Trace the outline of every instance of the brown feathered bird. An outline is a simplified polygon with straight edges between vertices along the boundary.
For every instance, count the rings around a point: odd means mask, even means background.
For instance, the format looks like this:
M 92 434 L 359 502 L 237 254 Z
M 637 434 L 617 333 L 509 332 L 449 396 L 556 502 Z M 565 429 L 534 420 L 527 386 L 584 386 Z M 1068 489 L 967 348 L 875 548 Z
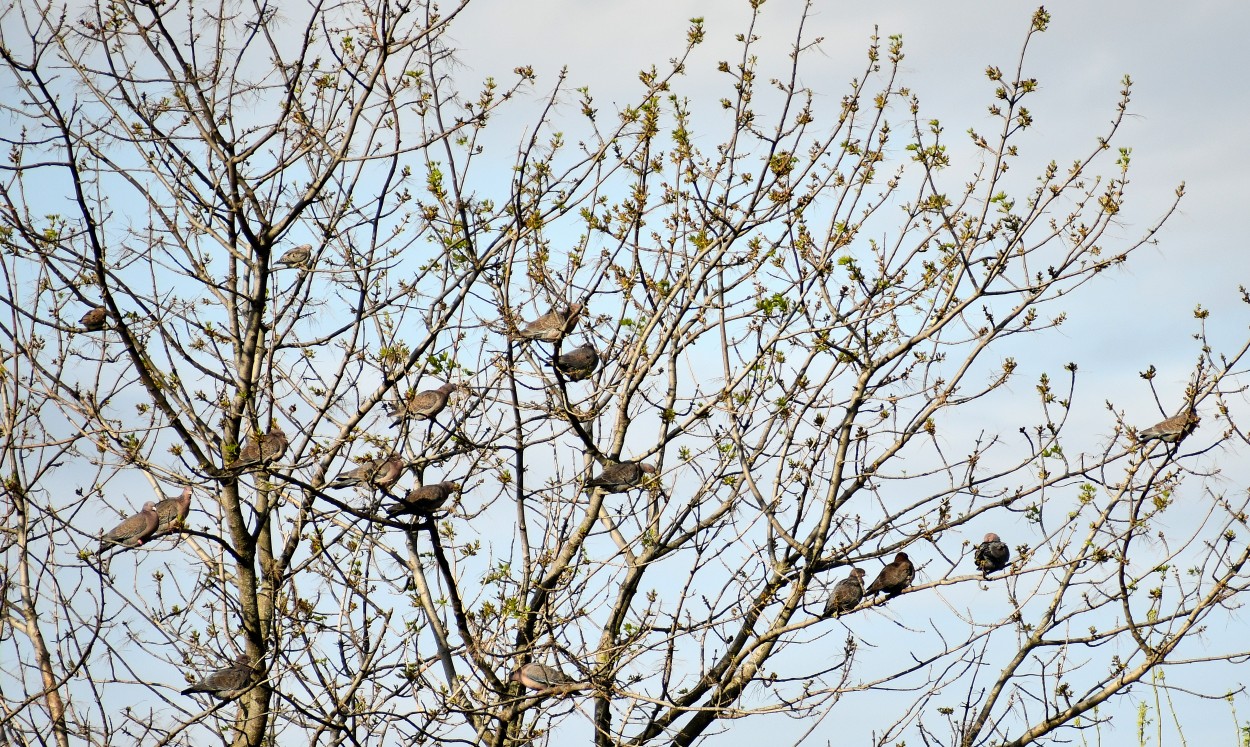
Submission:
M 150 501 L 145 504 L 140 512 L 126 518 L 112 529 L 103 535 L 100 540 L 99 553 L 111 547 L 134 548 L 143 544 L 145 540 L 154 533 L 159 523 L 159 518 L 156 508 L 156 503 Z
M 565 354 L 558 356 L 554 363 L 554 368 L 560 372 L 568 381 L 575 382 L 581 381 L 589 377 L 597 368 L 600 362 L 600 358 L 595 348 L 589 344 L 585 344 Z
M 1200 417 L 1191 409 L 1162 421 L 1137 433 L 1137 439 L 1140 444 L 1153 439 L 1157 439 L 1166 443 L 1177 443 L 1196 429 L 1200 422 Z
M 188 514 L 192 495 L 192 487 L 186 487 L 178 498 L 166 498 L 157 503 L 155 507 L 158 517 L 158 525 L 154 531 L 153 537 L 171 532 L 183 525 Z
M 872 596 L 879 592 L 884 593 L 891 597 L 898 595 L 912 583 L 915 573 L 914 567 L 905 552 L 899 552 L 892 563 L 887 564 L 872 583 L 865 591 L 865 596 Z
M 183 696 L 195 693 L 206 693 L 223 700 L 229 700 L 238 697 L 248 690 L 255 675 L 259 674 L 260 670 L 252 665 L 250 658 L 246 655 L 239 655 L 233 665 L 213 672 L 180 692 Z
M 574 684 L 576 681 L 560 670 L 547 665 L 531 661 L 510 674 L 509 681 L 517 682 L 530 689 L 539 690 L 546 690 L 566 685 Z
M 416 421 L 432 420 L 447 406 L 450 394 L 456 389 L 456 385 L 448 383 L 435 389 L 416 392 L 406 400 L 393 405 L 391 410 L 392 422 L 392 427 L 399 427 L 407 418 Z
M 108 312 L 106 306 L 98 306 L 93 308 L 84 314 L 79 321 L 80 325 L 87 331 L 91 332 L 104 330 L 107 326 L 108 318 Z
M 261 457 L 264 462 L 269 463 L 280 459 L 286 452 L 289 444 L 287 436 L 275 422 L 269 432 L 264 435 L 261 441 Z
M 388 491 L 399 481 L 407 467 L 405 460 L 396 453 L 388 456 L 380 456 L 361 463 L 353 469 L 342 472 L 326 487 L 333 489 L 338 489 L 366 484 Z
M 389 516 L 396 516 L 407 514 L 418 516 L 427 516 L 441 508 L 454 493 L 460 491 L 461 487 L 459 483 L 448 481 L 416 487 L 409 491 L 402 499 L 387 507 L 386 511 Z
M 289 445 L 287 436 L 276 422 L 271 424 L 270 431 L 262 435 L 259 439 L 249 438 L 240 451 L 239 456 L 232 466 L 241 467 L 273 462 L 281 458 L 285 453 Z
M 986 533 L 983 542 L 974 550 L 974 562 L 984 575 L 1003 569 L 1010 560 L 1010 548 L 994 533 Z
M 855 608 L 860 602 L 864 595 L 863 579 L 866 574 L 863 569 L 853 568 L 848 577 L 837 582 L 834 586 L 824 609 L 823 616 L 827 617 L 848 612 Z
M 600 473 L 594 476 L 586 482 L 586 488 L 600 488 L 609 493 L 617 493 L 626 492 L 635 488 L 641 487 L 646 476 L 656 472 L 656 468 L 649 464 L 630 461 L 608 463 Z
M 575 303 L 561 310 L 555 308 L 531 322 L 525 323 L 511 338 L 517 340 L 538 340 L 548 342 L 555 342 L 561 339 L 571 331 L 584 308 L 583 304 Z
M 293 248 L 284 253 L 277 261 L 278 264 L 290 268 L 305 267 L 311 258 L 313 248 L 311 244 L 304 244 Z

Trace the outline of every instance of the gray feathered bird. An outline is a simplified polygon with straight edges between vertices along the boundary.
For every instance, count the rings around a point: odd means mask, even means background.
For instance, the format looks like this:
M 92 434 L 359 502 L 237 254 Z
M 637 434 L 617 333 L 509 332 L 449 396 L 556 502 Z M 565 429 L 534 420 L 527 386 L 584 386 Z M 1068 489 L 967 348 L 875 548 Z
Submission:
M 153 533 L 153 537 L 171 532 L 183 525 L 188 514 L 192 495 L 192 487 L 186 487 L 178 498 L 166 498 L 155 504 L 155 509 L 158 516 L 158 525 Z
M 974 562 L 984 575 L 1003 569 L 1010 560 L 1010 548 L 994 533 L 986 533 L 983 542 L 974 550 Z
M 1137 433 L 1137 441 L 1142 444 L 1152 439 L 1157 439 L 1166 443 L 1177 443 L 1198 427 L 1201 418 L 1191 409 L 1162 421 Z
M 387 491 L 397 483 L 407 467 L 406 462 L 396 453 L 388 456 L 381 456 L 364 461 L 354 468 L 340 473 L 327 487 L 333 489 L 338 489 L 358 486 L 362 484 L 370 485 Z
M 254 675 L 259 674 L 260 670 L 252 665 L 250 658 L 246 655 L 239 655 L 233 665 L 213 672 L 181 692 L 183 696 L 195 693 L 206 693 L 223 700 L 233 699 L 243 694 L 251 686 Z
M 571 331 L 584 307 L 582 303 L 575 303 L 562 310 L 553 309 L 531 322 L 525 323 L 511 338 L 517 340 L 538 340 L 548 342 L 555 342 L 561 339 Z
M 884 593 L 891 597 L 898 595 L 912 583 L 915 573 L 914 567 L 905 552 L 899 552 L 892 563 L 887 564 L 872 583 L 865 591 L 865 596 L 872 596 L 879 592 Z
M 402 499 L 387 507 L 386 511 L 389 516 L 395 516 L 406 514 L 421 516 L 429 515 L 441 508 L 454 493 L 460 491 L 461 487 L 459 483 L 448 481 L 416 487 L 409 491 Z
M 600 362 L 600 358 L 595 348 L 589 344 L 585 344 L 565 354 L 558 356 L 553 365 L 568 381 L 575 382 L 581 381 L 589 377 L 597 368 Z
M 399 427 L 405 420 L 410 419 L 416 421 L 431 420 L 436 416 L 447 406 L 451 392 L 456 389 L 456 385 L 448 383 L 435 389 L 416 392 L 405 401 L 401 401 L 391 406 L 392 427 Z
M 146 539 L 153 534 L 159 523 L 159 519 L 156 509 L 156 503 L 150 501 L 145 504 L 140 512 L 126 518 L 112 529 L 103 535 L 100 540 L 99 552 L 103 552 L 111 546 L 127 548 L 133 548 L 142 545 Z
M 277 261 L 278 264 L 290 268 L 305 267 L 311 258 L 313 248 L 311 244 L 304 244 L 293 248 L 284 253 Z
M 866 574 L 863 569 L 853 568 L 848 577 L 837 582 L 834 586 L 824 609 L 823 616 L 827 617 L 848 612 L 855 608 L 860 602 L 864 595 L 863 579 Z
M 646 475 L 654 474 L 657 470 L 653 465 L 630 461 L 612 462 L 606 465 L 599 474 L 594 476 L 586 482 L 586 489 L 599 487 L 608 493 L 615 493 L 626 492 L 642 485 Z
M 106 306 L 98 306 L 93 308 L 84 314 L 79 321 L 80 325 L 87 331 L 99 331 L 103 330 L 107 327 L 108 317 L 108 312 Z
M 541 663 L 531 662 L 515 670 L 509 677 L 509 681 L 517 682 L 528 688 L 536 690 L 545 690 L 575 683 L 576 681 L 560 670 Z

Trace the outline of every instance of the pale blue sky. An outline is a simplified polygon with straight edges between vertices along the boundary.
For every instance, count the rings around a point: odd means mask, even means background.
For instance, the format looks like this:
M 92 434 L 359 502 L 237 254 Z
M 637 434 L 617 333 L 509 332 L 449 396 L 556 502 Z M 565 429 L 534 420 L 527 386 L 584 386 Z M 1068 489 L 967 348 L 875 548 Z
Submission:
M 1194 361 L 1192 308 L 1200 302 L 1215 313 L 1210 326 L 1226 346 L 1245 335 L 1250 313 L 1238 302 L 1237 285 L 1250 282 L 1250 266 L 1237 225 L 1244 213 L 1250 150 L 1244 135 L 1250 104 L 1240 77 L 1250 64 L 1243 38 L 1250 27 L 1250 3 L 1050 2 L 1051 30 L 1033 41 L 1025 71 L 1040 81 L 1041 91 L 1030 104 L 1038 123 L 1024 160 L 1038 166 L 1053 158 L 1062 164 L 1088 151 L 1094 137 L 1112 117 L 1124 73 L 1136 83 L 1131 115 L 1117 142 L 1134 150 L 1134 174 L 1122 220 L 1122 238 L 1129 242 L 1144 231 L 1170 201 L 1174 187 L 1185 180 L 1188 195 L 1154 247 L 1144 249 L 1112 282 L 1072 301 L 1073 322 L 1045 339 L 1060 346 L 1021 364 L 1026 371 L 1012 388 L 1030 402 L 1035 371 L 1056 369 L 1069 359 L 1080 363 L 1082 403 L 1072 419 L 1093 434 L 1108 433 L 1112 420 L 1101 402 L 1110 397 L 1140 426 L 1159 419 L 1148 390 L 1135 374 L 1152 363 L 1161 369 L 1158 384 L 1166 397 L 1179 395 Z M 659 65 L 681 50 L 689 17 L 704 15 L 707 40 L 695 55 L 679 92 L 712 112 L 725 87 L 715 63 L 739 54 L 732 36 L 746 28 L 746 0 L 637 0 L 627 3 L 556 0 L 476 0 L 452 28 L 465 84 L 490 75 L 506 81 L 518 65 L 532 65 L 540 78 L 528 102 L 537 106 L 562 66 L 570 67 L 570 87 L 589 85 L 604 118 L 638 92 L 637 71 Z M 808 22 L 807 37 L 824 36 L 820 52 L 806 58 L 800 77 L 829 106 L 836 105 L 850 79 L 863 70 L 867 40 L 876 24 L 881 35 L 902 34 L 906 41 L 905 82 L 919 95 L 926 118 L 941 118 L 957 160 L 966 142 L 965 129 L 985 126 L 993 86 L 982 73 L 988 64 L 1013 68 L 1035 5 L 1027 3 L 908 2 L 823 3 Z M 866 641 L 862 666 L 898 653 L 892 620 L 907 614 L 919 629 L 968 604 L 994 605 L 991 615 L 1008 614 L 1001 586 L 980 594 L 967 584 L 941 594 L 905 596 L 885 611 L 866 612 L 848 624 Z M 802 4 L 790 0 L 771 0 L 756 31 L 765 71 L 783 68 Z M 1179 701 L 1190 744 L 1231 744 L 1227 706 L 1187 699 Z M 521 102 L 485 133 L 508 152 L 524 137 L 526 102 Z M 735 735 L 783 734 L 796 739 L 806 726 L 776 716 L 733 723 Z M 1103 734 L 1103 744 L 1129 743 L 1135 714 L 1126 710 L 1118 727 Z M 843 743 L 842 733 L 828 720 L 805 744 Z M 875 725 L 860 717 L 845 741 L 858 744 Z M 840 646 L 844 631 L 840 623 L 822 629 L 832 651 Z M 1226 666 L 1212 670 L 1211 682 L 1238 680 Z M 856 701 L 857 715 L 887 696 L 876 694 Z M 1242 627 L 1210 631 L 1208 640 L 1245 633 Z M 1226 486 L 1245 486 L 1244 476 L 1228 469 Z M 747 697 L 755 705 L 767 699 L 767 690 L 755 689 Z M 960 429 L 953 426 L 945 437 L 957 443 Z M 987 413 L 1010 423 L 1012 412 Z M 571 95 L 566 120 L 577 119 Z M 929 581 L 944 570 L 931 564 Z
M 1141 427 L 1159 418 L 1148 388 L 1136 374 L 1152 364 L 1161 370 L 1156 383 L 1163 397 L 1179 398 L 1196 357 L 1194 307 L 1199 304 L 1214 312 L 1207 326 L 1217 347 L 1244 339 L 1250 312 L 1240 303 L 1237 285 L 1250 283 L 1250 264 L 1241 230 L 1250 170 L 1250 148 L 1245 133 L 1250 107 L 1242 77 L 1250 67 L 1245 37 L 1250 28 L 1250 3 L 1086 2 L 1066 0 L 1045 4 L 1052 16 L 1050 30 L 1032 41 L 1024 73 L 1039 80 L 1041 91 L 1029 104 L 1037 122 L 1023 161 L 1039 167 L 1051 158 L 1064 165 L 1085 152 L 1112 117 L 1124 74 L 1134 78 L 1133 102 L 1116 144 L 1133 148 L 1134 167 L 1119 237 L 1128 242 L 1140 236 L 1169 204 L 1175 187 L 1184 180 L 1187 195 L 1154 246 L 1145 248 L 1113 280 L 1069 303 L 1073 321 L 1046 340 L 1056 346 L 1021 362 L 1026 372 L 1013 387 L 1032 404 L 1032 385 L 1039 370 L 1055 371 L 1068 359 L 1081 364 L 1080 401 L 1071 421 L 1098 438 L 1113 426 L 1103 402 L 1110 399 Z M 652 64 L 660 65 L 681 50 L 688 17 L 704 16 L 707 36 L 677 92 L 711 108 L 725 91 L 714 64 L 739 54 L 732 35 L 745 29 L 746 3 L 681 0 L 592 3 L 561 0 L 475 2 L 453 32 L 468 80 L 492 75 L 504 80 L 516 65 L 531 64 L 540 77 L 536 91 L 549 90 L 560 67 L 568 65 L 570 86 L 589 86 L 604 117 L 639 91 L 636 72 Z M 924 118 L 941 118 L 957 161 L 969 127 L 986 129 L 992 86 L 982 73 L 988 64 L 1013 70 L 1035 3 L 906 1 L 881 3 L 821 3 L 808 22 L 807 37 L 824 36 L 820 54 L 807 57 L 799 79 L 834 104 L 863 67 L 865 46 L 876 24 L 881 35 L 902 34 L 906 42 L 905 82 L 920 96 Z M 1233 744 L 1234 735 L 1227 704 L 1177 695 L 1176 706 L 1190 744 Z M 772 0 L 756 30 L 763 69 L 780 69 L 792 42 L 801 3 Z M 804 744 L 863 743 L 875 717 L 860 709 L 851 730 L 836 711 Z M 1139 685 L 1132 698 L 1119 701 L 1116 726 L 1101 731 L 1101 744 L 1136 744 L 1136 715 L 1130 704 L 1154 694 Z M 1231 666 L 1214 666 L 1187 676 L 1170 672 L 1171 683 L 1206 690 L 1237 686 L 1241 678 Z M 800 735 L 805 727 L 780 717 L 735 724 L 741 739 Z M 909 599 L 899 612 L 926 618 L 972 602 L 972 589 L 959 589 L 946 601 Z M 894 653 L 897 643 L 879 647 L 896 611 L 890 610 L 851 624 L 870 626 L 865 659 Z M 1193 655 L 1225 636 L 1244 637 L 1241 615 L 1234 615 L 1227 630 L 1212 630 L 1185 653 Z M 1225 489 L 1243 491 L 1247 475 L 1222 455 Z M 1001 589 L 987 591 L 977 604 L 1007 605 Z M 493 134 L 521 141 L 522 133 L 503 128 Z M 832 631 L 831 651 L 840 647 L 841 633 Z

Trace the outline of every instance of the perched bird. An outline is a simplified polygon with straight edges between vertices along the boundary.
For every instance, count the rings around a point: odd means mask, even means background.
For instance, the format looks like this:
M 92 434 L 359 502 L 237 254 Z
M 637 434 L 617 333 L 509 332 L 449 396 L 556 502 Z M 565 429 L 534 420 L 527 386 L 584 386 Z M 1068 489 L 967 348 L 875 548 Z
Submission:
M 407 466 L 403 458 L 396 454 L 391 454 L 385 457 L 380 456 L 361 463 L 355 468 L 340 473 L 327 487 L 333 489 L 353 487 L 363 484 L 374 486 L 388 492 L 399 480 Z
M 536 662 L 531 662 L 520 667 L 510 675 L 509 681 L 517 682 L 527 688 L 538 690 L 545 690 L 577 682 L 558 669 Z
M 207 693 L 223 700 L 233 699 L 243 694 L 250 687 L 253 676 L 260 673 L 259 669 L 253 666 L 248 655 L 239 655 L 231 666 L 215 671 L 181 692 L 183 696 L 195 693 Z
M 182 525 L 188 515 L 192 494 L 192 487 L 186 487 L 178 498 L 166 498 L 155 504 L 155 508 L 158 516 L 158 525 L 153 533 L 153 537 L 173 531 Z
M 252 438 L 247 441 L 240 451 L 238 459 L 234 462 L 233 466 L 248 466 L 263 463 L 270 463 L 280 458 L 286 452 L 288 445 L 288 440 L 286 435 L 275 421 L 270 430 L 258 439 Z
M 575 382 L 581 381 L 589 377 L 597 368 L 600 362 L 599 356 L 595 348 L 589 344 L 585 344 L 567 353 L 558 356 L 554 363 L 554 368 L 560 372 L 568 381 Z
M 600 473 L 586 482 L 586 488 L 600 488 L 609 493 L 616 493 L 625 492 L 641 486 L 646 475 L 655 474 L 656 468 L 650 464 L 628 461 L 623 462 L 612 462 L 606 465 Z
M 853 568 L 848 577 L 836 583 L 824 609 L 823 616 L 827 617 L 848 612 L 855 608 L 861 601 L 864 594 L 863 579 L 866 574 L 863 569 Z
M 984 575 L 1000 570 L 1006 566 L 1010 558 L 1010 548 L 994 533 L 987 533 L 983 541 L 976 549 L 974 553 L 974 562 Z
M 101 537 L 100 542 L 99 553 L 111 546 L 118 546 L 126 548 L 133 548 L 142 545 L 145 540 L 153 534 L 159 523 L 159 518 L 156 508 L 156 503 L 150 501 L 145 504 L 140 512 L 126 518 L 120 523 Z
M 282 265 L 289 268 L 302 267 L 306 266 L 312 255 L 312 244 L 304 244 L 293 248 L 284 253 L 278 260 L 278 264 Z
M 402 514 L 423 515 L 429 515 L 443 506 L 453 493 L 460 491 L 461 485 L 455 482 L 446 481 L 438 483 L 416 487 L 411 490 L 399 501 L 387 507 L 387 516 L 397 516 Z
M 263 461 L 267 463 L 280 459 L 285 453 L 289 444 L 287 436 L 277 423 L 272 423 L 270 431 L 261 438 L 261 456 Z
M 1157 439 L 1166 443 L 1177 443 L 1198 427 L 1200 419 L 1193 410 L 1189 409 L 1179 414 L 1166 419 L 1137 433 L 1137 439 L 1138 443 L 1144 443 L 1152 439 Z
M 511 338 L 515 340 L 538 340 L 548 342 L 555 342 L 561 339 L 571 330 L 584 307 L 582 303 L 574 303 L 563 310 L 553 309 L 531 322 L 524 324 Z
M 415 393 L 405 401 L 401 401 L 392 406 L 391 414 L 393 418 L 392 427 L 398 427 L 407 419 L 418 421 L 431 420 L 441 412 L 447 405 L 450 393 L 457 387 L 449 382 L 435 389 L 422 391 Z
M 79 321 L 86 331 L 99 331 L 103 330 L 107 327 L 108 313 L 105 306 L 98 306 L 93 308 L 84 314 Z
M 865 591 L 865 595 L 872 596 L 879 592 L 885 593 L 891 597 L 896 596 L 912 583 L 915 573 L 914 567 L 905 552 L 899 552 L 892 563 L 887 564 L 872 583 Z

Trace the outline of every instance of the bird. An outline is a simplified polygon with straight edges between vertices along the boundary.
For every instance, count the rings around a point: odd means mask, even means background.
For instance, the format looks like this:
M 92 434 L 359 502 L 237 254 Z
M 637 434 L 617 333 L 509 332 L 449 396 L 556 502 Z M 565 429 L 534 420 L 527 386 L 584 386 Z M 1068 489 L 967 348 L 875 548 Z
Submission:
M 896 596 L 912 583 L 915 573 L 914 567 L 905 552 L 899 552 L 892 563 L 887 564 L 872 583 L 865 591 L 865 595 L 872 596 L 879 592 L 885 593 L 891 597 Z
M 865 570 L 858 568 L 852 568 L 848 578 L 836 582 L 824 609 L 823 616 L 827 617 L 848 612 L 855 608 L 861 601 L 864 594 L 863 579 L 865 575 Z
M 271 429 L 261 438 L 261 456 L 263 461 L 267 463 L 278 460 L 285 454 L 289 443 L 285 433 L 277 423 L 271 423 Z
M 302 244 L 291 249 L 284 253 L 278 260 L 278 264 L 282 265 L 289 268 L 302 267 L 306 266 L 312 255 L 312 244 Z
M 403 458 L 395 453 L 385 457 L 380 456 L 360 463 L 357 467 L 340 473 L 327 487 L 333 489 L 353 487 L 363 484 L 374 486 L 388 492 L 399 480 L 407 466 Z
M 546 690 L 564 685 L 574 684 L 576 681 L 558 669 L 536 662 L 530 662 L 513 671 L 508 681 L 517 682 L 527 688 L 538 690 Z
M 248 466 L 276 461 L 284 454 L 288 446 L 288 440 L 281 428 L 276 422 L 271 422 L 271 429 L 258 439 L 252 438 L 247 441 L 239 452 L 239 456 L 232 466 Z
M 599 356 L 595 348 L 589 344 L 585 344 L 567 353 L 559 356 L 554 361 L 554 368 L 562 374 L 568 381 L 575 382 L 581 381 L 589 377 L 597 368 L 600 362 Z
M 460 491 L 461 487 L 459 483 L 448 481 L 415 487 L 406 494 L 402 499 L 387 507 L 387 516 L 397 516 L 402 514 L 423 515 L 429 515 L 443 506 L 453 493 Z
M 642 485 L 645 475 L 655 474 L 656 470 L 654 466 L 649 464 L 629 461 L 608 463 L 600 473 L 586 482 L 586 488 L 600 488 L 609 493 L 617 493 L 626 492 Z
M 450 394 L 457 386 L 447 383 L 435 389 L 417 392 L 407 399 L 391 406 L 392 428 L 400 426 L 407 418 L 417 421 L 431 420 L 441 412 L 447 405 Z
M 156 510 L 156 503 L 150 501 L 145 504 L 140 512 L 126 518 L 120 523 L 101 537 L 100 542 L 99 553 L 111 546 L 119 546 L 125 548 L 133 548 L 142 545 L 145 540 L 153 534 L 159 523 L 159 517 Z
M 104 330 L 107 326 L 108 316 L 108 312 L 105 306 L 96 306 L 84 314 L 79 321 L 86 331 L 91 331 L 91 332 Z
M 1166 443 L 1174 443 L 1178 442 L 1195 430 L 1200 422 L 1200 418 L 1191 408 L 1179 414 L 1168 418 L 1156 424 L 1137 433 L 1137 439 L 1138 443 L 1144 443 L 1152 439 L 1157 439 Z
M 1010 548 L 994 533 L 986 533 L 983 542 L 974 550 L 974 561 L 977 568 L 981 570 L 984 575 L 1000 570 L 1006 566 L 1010 558 Z
M 233 699 L 243 694 L 249 687 L 254 674 L 259 674 L 259 669 L 253 666 L 249 657 L 245 654 L 237 656 L 234 665 L 213 672 L 181 692 L 183 696 L 195 693 L 207 693 L 223 700 Z
M 575 303 L 562 310 L 554 308 L 531 322 L 525 323 L 511 338 L 515 340 L 538 340 L 548 342 L 556 342 L 563 338 L 572 328 L 584 307 L 582 303 Z
M 192 493 L 192 488 L 187 486 L 178 498 L 166 498 L 155 504 L 155 508 L 158 516 L 158 525 L 153 533 L 153 537 L 171 532 L 182 525 L 188 515 Z

